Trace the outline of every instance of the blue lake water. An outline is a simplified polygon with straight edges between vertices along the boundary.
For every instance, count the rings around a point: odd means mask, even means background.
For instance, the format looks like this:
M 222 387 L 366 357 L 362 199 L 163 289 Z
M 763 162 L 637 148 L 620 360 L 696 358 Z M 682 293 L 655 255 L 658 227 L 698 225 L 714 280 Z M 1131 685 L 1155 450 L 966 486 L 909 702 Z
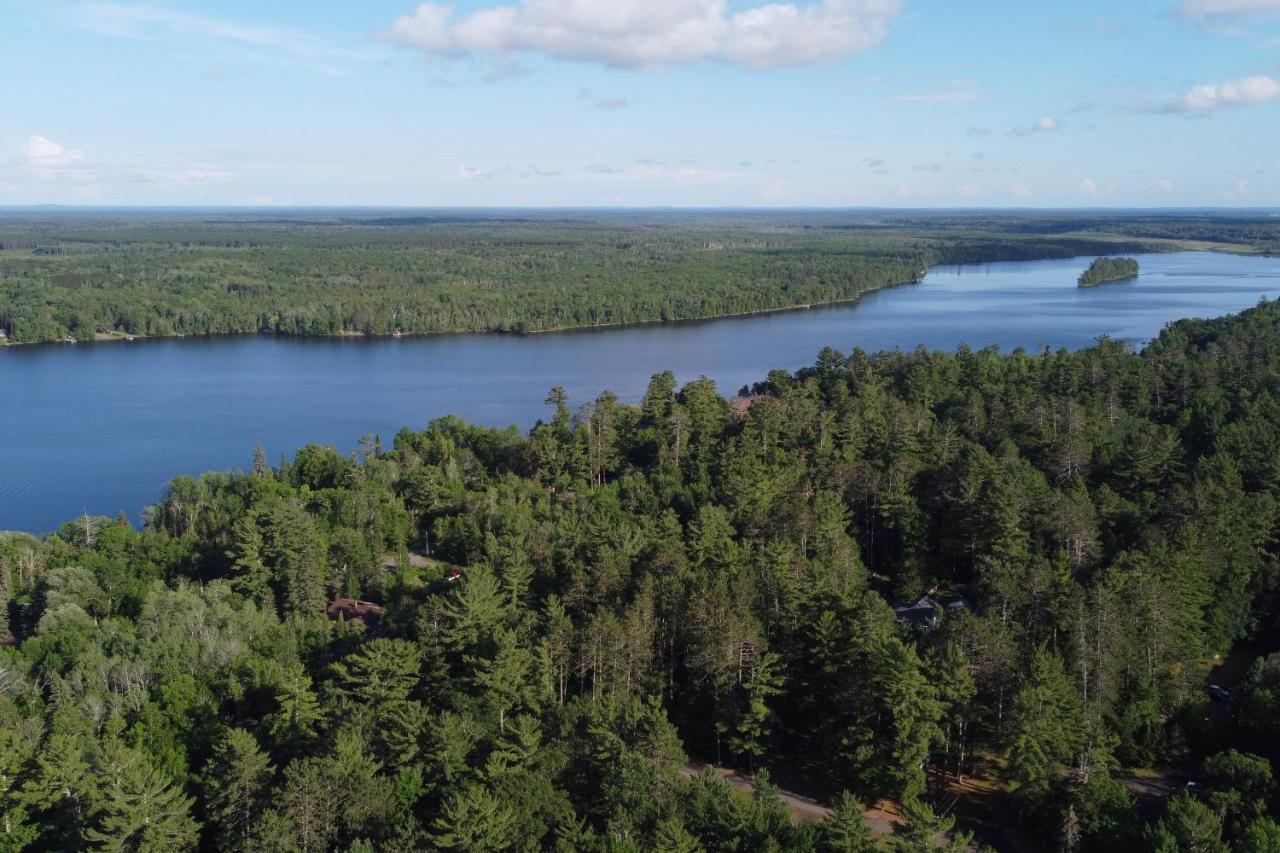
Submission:
M 546 412 L 542 402 L 551 385 L 565 386 L 575 407 L 609 388 L 625 400 L 638 400 L 652 373 L 671 368 L 682 382 L 710 375 L 727 396 L 776 368 L 795 369 L 812 363 L 822 346 L 865 350 L 999 346 L 1003 348 L 1086 347 L 1103 335 L 1145 343 L 1173 319 L 1230 314 L 1280 295 L 1280 258 L 1182 253 L 1138 256 L 1143 271 L 1137 280 L 1081 290 L 1075 282 L 1089 258 L 933 268 L 921 283 L 871 293 L 855 304 L 720 320 L 529 336 L 465 335 L 393 339 L 284 339 L 258 336 L 3 348 L 0 352 L 0 528 L 45 532 L 80 513 L 138 515 L 176 474 L 249 467 L 254 443 L 263 443 L 271 461 L 311 441 L 350 449 L 362 433 L 379 433 L 387 443 L 402 425 L 421 429 L 431 418 L 451 413 L 485 425 L 528 427 Z

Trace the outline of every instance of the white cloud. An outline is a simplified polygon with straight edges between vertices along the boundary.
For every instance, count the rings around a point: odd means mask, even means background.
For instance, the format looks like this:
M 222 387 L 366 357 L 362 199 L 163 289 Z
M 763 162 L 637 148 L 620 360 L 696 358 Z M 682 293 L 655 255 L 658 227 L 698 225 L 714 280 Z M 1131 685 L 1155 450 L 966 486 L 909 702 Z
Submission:
M 791 67 L 829 64 L 874 47 L 886 37 L 888 24 L 901 12 L 903 0 L 821 0 L 815 3 L 769 3 L 730 13 L 727 0 L 522 0 L 516 5 L 491 6 L 455 19 L 451 7 L 428 1 L 392 23 L 385 36 L 437 56 L 487 55 L 501 59 L 516 53 L 536 53 L 563 60 L 599 63 L 612 67 L 654 68 L 707 60 L 736 63 L 755 68 Z
M 1172 193 L 1174 189 L 1174 183 L 1171 179 L 1165 178 L 1157 178 L 1148 182 L 1148 186 L 1165 197 L 1169 197 Z
M 1030 200 L 1033 196 L 1033 192 L 1026 183 L 1017 183 L 1011 187 L 1011 191 L 1014 197 L 1022 201 Z
M 1063 125 L 1059 120 L 1051 116 L 1045 116 L 1028 126 L 1016 128 L 1010 132 L 1014 135 L 1021 136 L 1043 133 L 1055 132 L 1061 129 Z
M 1086 197 L 1090 199 L 1097 199 L 1100 193 L 1100 189 L 1097 183 L 1091 178 L 1085 178 L 1080 181 L 1079 186 L 1080 192 Z
M 92 183 L 96 178 L 95 174 L 85 166 L 82 150 L 70 149 L 55 141 L 43 136 L 30 134 L 24 149 L 26 169 L 32 174 L 41 178 L 81 183 Z
M 1280 82 L 1268 75 L 1258 75 L 1234 81 L 1195 86 L 1179 99 L 1161 106 L 1156 111 L 1193 113 L 1210 111 L 1222 108 L 1262 103 L 1280 98 Z

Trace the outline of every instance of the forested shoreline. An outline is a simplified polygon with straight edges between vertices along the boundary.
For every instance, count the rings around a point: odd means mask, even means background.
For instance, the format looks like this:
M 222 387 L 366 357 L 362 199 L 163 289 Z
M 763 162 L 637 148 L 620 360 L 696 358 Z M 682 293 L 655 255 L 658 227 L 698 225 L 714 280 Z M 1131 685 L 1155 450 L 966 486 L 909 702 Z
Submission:
M 1039 259 L 1210 246 L 1267 252 L 1280 244 L 1280 226 L 1266 219 L 1247 229 L 1237 220 L 1205 221 L 1198 217 L 1086 219 L 1005 214 L 978 216 L 795 212 L 588 212 L 330 213 L 307 211 L 272 215 L 206 212 L 0 214 L 0 327 L 4 344 L 175 335 L 276 334 L 301 336 L 427 334 L 451 332 L 530 332 L 719 317 L 852 300 L 874 289 L 915 281 L 933 264 Z M 1192 228 L 1199 242 L 1186 242 Z
M 730 401 L 707 379 L 678 387 L 671 373 L 656 375 L 638 406 L 605 393 L 584 404 L 551 389 L 546 419 L 526 435 L 443 419 L 388 439 L 367 435 L 351 455 L 312 445 L 273 467 L 259 450 L 247 471 L 175 479 L 140 531 L 122 517 L 73 519 L 48 538 L 0 535 L 0 848 L 10 850 L 660 850 L 917 851 L 982 842 L 1002 849 L 1275 851 L 1280 845 L 1274 763 L 1280 759 L 1279 668 L 1265 656 L 1280 649 L 1280 303 L 1265 303 L 1236 317 L 1176 322 L 1139 354 L 1111 340 L 1077 352 L 840 353 L 826 348 L 809 370 L 774 373 Z M 793 823 L 770 777 L 826 784 L 832 815 L 820 824 Z M 757 774 L 754 796 L 734 792 L 713 773 L 690 774 L 691 757 Z M 890 835 L 874 839 L 863 809 L 881 800 L 901 813 Z M 1196 780 L 1196 787 L 1154 797 L 1127 780 L 1144 775 Z M 1237 673 L 1210 675 L 1216 657 L 1248 648 L 1257 660 Z M 978 802 L 960 782 L 976 778 L 989 793 Z

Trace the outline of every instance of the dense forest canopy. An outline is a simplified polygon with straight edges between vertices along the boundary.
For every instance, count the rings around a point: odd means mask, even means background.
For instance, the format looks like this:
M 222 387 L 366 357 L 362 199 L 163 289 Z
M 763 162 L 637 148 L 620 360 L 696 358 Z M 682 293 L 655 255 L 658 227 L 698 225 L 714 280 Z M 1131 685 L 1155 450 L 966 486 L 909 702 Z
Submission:
M 1267 303 L 1234 318 L 1176 323 L 1140 354 L 1108 339 L 1080 352 L 821 353 L 812 369 L 775 373 L 728 402 L 712 383 L 656 375 L 638 406 L 605 393 L 577 408 L 553 388 L 546 419 L 526 436 L 443 419 L 385 442 L 369 435 L 350 456 L 312 445 L 274 467 L 257 451 L 249 472 L 176 479 L 140 531 L 123 519 L 82 517 L 47 538 L 0 536 L 0 849 L 11 850 L 403 850 L 918 851 L 982 841 L 1000 849 L 1276 851 L 1280 670 L 1263 657 L 1277 648 L 1280 569 L 1280 304 Z M 794 824 L 772 778 L 814 791 L 832 807 L 824 822 Z M 691 758 L 756 773 L 752 796 L 686 764 Z M 1216 655 L 1258 659 L 1206 689 Z M 863 811 L 876 801 L 897 810 L 888 836 Z M 1150 779 L 1191 777 L 1196 788 L 1152 795 Z
M 526 331 L 710 317 L 853 299 L 869 290 L 917 280 L 929 265 L 1209 247 L 1268 252 L 1280 247 L 1280 220 L 1267 216 L 1011 214 L 671 211 L 287 211 L 0 212 L 0 325 L 10 343 L 147 335 L 265 333 L 296 335 L 381 335 L 468 331 Z
M 1139 274 L 1139 265 L 1136 259 L 1119 257 L 1103 257 L 1095 259 L 1079 278 L 1078 283 L 1080 287 L 1092 287 L 1099 284 L 1132 279 Z

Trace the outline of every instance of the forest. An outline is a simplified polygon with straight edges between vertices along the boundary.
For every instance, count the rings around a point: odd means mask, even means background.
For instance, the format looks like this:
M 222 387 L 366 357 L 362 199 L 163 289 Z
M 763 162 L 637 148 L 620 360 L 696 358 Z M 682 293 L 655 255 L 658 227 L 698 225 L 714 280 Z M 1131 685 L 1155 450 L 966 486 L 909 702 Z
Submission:
M 1279 851 L 1280 641 L 1280 303 L 1264 303 L 1235 317 L 1174 323 L 1140 353 L 1109 339 L 1083 351 L 821 352 L 810 369 L 774 372 L 728 398 L 706 378 L 679 387 L 670 373 L 655 375 L 638 405 L 548 392 L 546 417 L 528 433 L 480 428 L 450 417 L 390 437 L 364 436 L 351 454 L 311 445 L 275 464 L 246 446 L 246 470 L 175 479 L 139 530 L 125 518 L 74 518 L 50 536 L 0 535 L 0 850 L 23 850 L 912 851 Z M 808 794 L 825 806 L 825 820 L 794 820 L 783 789 Z M 746 794 L 703 765 L 735 769 L 755 782 Z
M 1133 279 L 1139 274 L 1139 264 L 1134 258 L 1116 258 L 1102 257 L 1094 260 L 1078 279 L 1078 286 L 1083 287 L 1093 287 L 1100 284 Z
M 1280 248 L 1280 221 L 1266 217 L 1137 214 L 1083 217 L 1075 214 L 680 211 L 353 211 L 312 209 L 295 211 L 0 211 L 0 344 L 121 339 L 143 336 L 247 334 L 315 335 L 383 335 L 455 332 L 521 332 L 713 317 L 849 300 L 874 289 L 916 281 L 933 264 L 1066 257 L 1188 248 L 1270 252 Z

